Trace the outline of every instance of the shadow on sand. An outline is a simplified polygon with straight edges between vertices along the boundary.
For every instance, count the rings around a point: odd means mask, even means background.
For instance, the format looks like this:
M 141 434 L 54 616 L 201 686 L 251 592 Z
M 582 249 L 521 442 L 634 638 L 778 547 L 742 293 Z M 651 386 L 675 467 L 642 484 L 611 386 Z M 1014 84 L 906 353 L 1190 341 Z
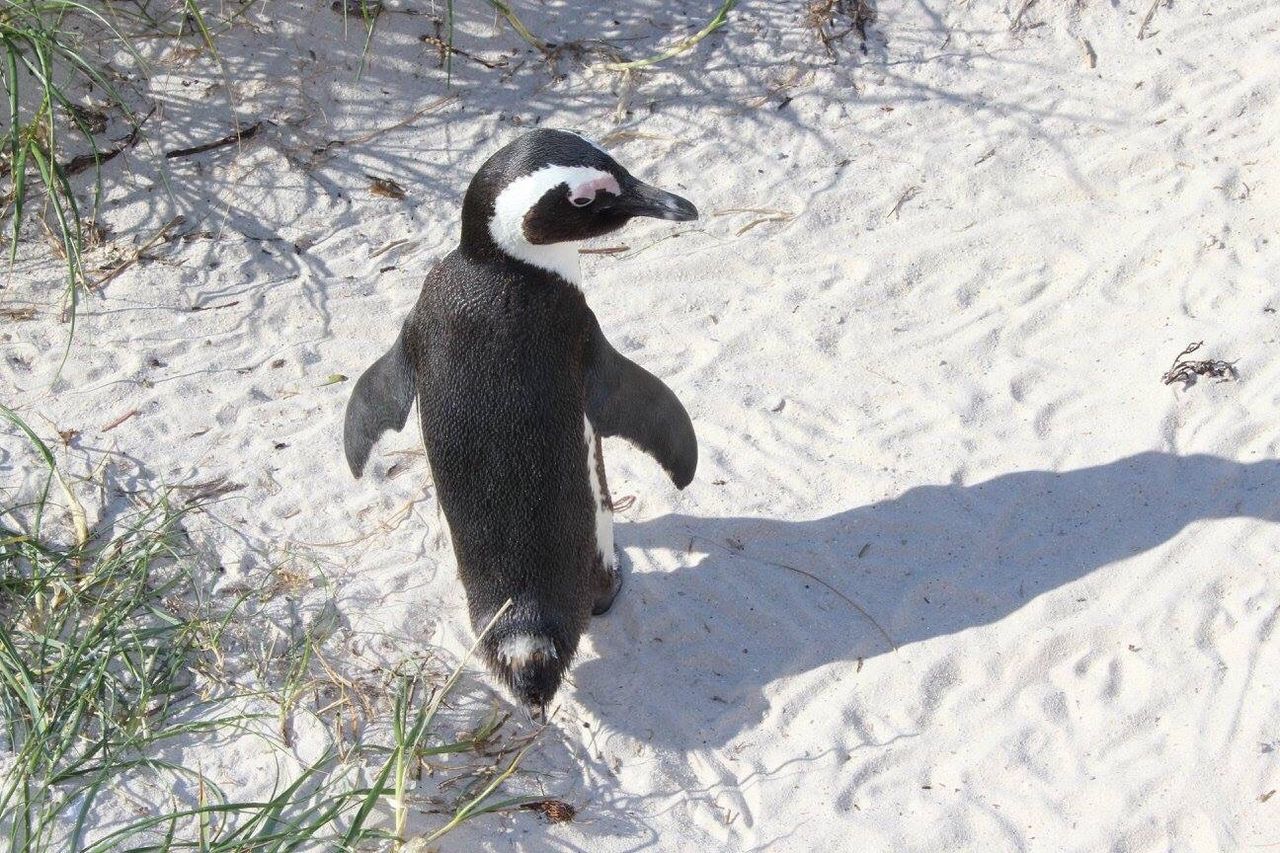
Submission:
M 592 626 L 591 637 L 600 658 L 583 662 L 573 673 L 580 700 L 617 729 L 656 745 L 685 749 L 719 746 L 758 723 L 768 709 L 768 684 L 836 662 L 854 663 L 890 651 L 884 633 L 816 578 L 860 604 L 900 647 L 998 621 L 1043 594 L 1167 542 L 1194 521 L 1240 517 L 1280 521 L 1280 461 L 1241 463 L 1206 455 L 1180 456 L 1150 451 L 1079 471 L 1021 471 L 971 485 L 934 485 L 912 488 L 898 497 L 810 521 L 796 522 L 762 518 L 701 518 L 676 514 L 618 527 L 620 544 L 631 552 L 676 548 L 689 554 L 675 571 L 633 571 L 612 614 Z M 782 568 L 807 570 L 814 579 Z

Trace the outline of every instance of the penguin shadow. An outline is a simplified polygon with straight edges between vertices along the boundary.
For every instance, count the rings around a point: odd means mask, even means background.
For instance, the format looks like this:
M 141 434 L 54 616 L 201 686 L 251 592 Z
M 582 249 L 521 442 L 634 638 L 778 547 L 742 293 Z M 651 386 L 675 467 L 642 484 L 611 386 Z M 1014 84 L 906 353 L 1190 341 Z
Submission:
M 578 699 L 614 729 L 649 743 L 682 750 L 722 746 L 759 723 L 770 707 L 769 685 L 836 662 L 849 665 L 890 652 L 889 635 L 899 648 L 999 621 L 1040 596 L 1098 570 L 1167 543 L 1194 521 L 1244 517 L 1280 522 L 1280 461 L 1245 464 L 1213 456 L 1147 452 L 1093 467 L 1064 471 L 1019 471 L 970 485 L 928 485 L 913 488 L 896 497 L 809 521 L 745 517 L 707 518 L 676 514 L 618 527 L 618 540 L 635 562 L 612 612 L 591 624 L 590 637 L 598 656 L 573 670 Z M 680 564 L 674 571 L 644 570 L 651 551 L 676 550 Z

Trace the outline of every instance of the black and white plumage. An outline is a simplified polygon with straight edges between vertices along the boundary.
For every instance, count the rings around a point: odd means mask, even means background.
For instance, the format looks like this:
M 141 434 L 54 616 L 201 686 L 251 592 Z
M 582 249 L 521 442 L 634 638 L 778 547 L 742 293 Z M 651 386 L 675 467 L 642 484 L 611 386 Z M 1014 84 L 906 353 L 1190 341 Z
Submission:
M 653 456 L 680 489 L 692 480 L 697 462 L 696 436 L 680 400 L 660 380 L 612 349 L 579 288 L 579 242 L 614 231 L 638 215 L 681 221 L 698 217 L 689 201 L 639 182 L 598 146 L 571 132 L 535 129 L 503 148 L 482 165 L 463 199 L 461 244 L 432 270 L 394 345 L 358 379 L 347 407 L 343 442 L 350 469 L 359 477 L 380 434 L 403 428 L 414 398 L 418 401 L 424 439 L 439 499 L 449 525 L 473 627 L 478 633 L 510 598 L 512 605 L 486 635 L 481 647 L 490 669 L 527 705 L 543 708 L 556 692 L 590 618 L 609 609 L 620 583 L 613 543 L 611 506 L 601 454 L 600 437 L 621 436 Z

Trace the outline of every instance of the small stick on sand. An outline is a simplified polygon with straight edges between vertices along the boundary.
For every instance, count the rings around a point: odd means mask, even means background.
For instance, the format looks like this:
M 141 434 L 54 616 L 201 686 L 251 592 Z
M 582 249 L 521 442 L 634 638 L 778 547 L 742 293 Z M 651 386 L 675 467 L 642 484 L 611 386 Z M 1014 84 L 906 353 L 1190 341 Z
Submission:
M 400 121 L 386 127 L 377 129 L 360 136 L 347 140 L 336 140 L 329 143 L 329 145 L 353 145 L 370 141 L 378 136 L 406 126 L 422 116 L 458 99 L 459 95 L 451 94 L 439 98 Z
M 134 126 L 130 134 L 120 141 L 116 147 L 100 152 L 76 156 L 62 167 L 67 176 L 75 175 L 93 166 L 99 166 L 111 160 L 129 148 L 135 145 L 143 126 L 155 112 L 155 106 Z
M 1140 41 L 1146 38 L 1146 29 L 1153 17 L 1158 7 L 1165 0 L 1154 0 L 1154 1 L 1144 17 L 1140 25 L 1137 36 Z
M 1024 0 L 1011 22 L 1009 29 L 1014 32 L 1020 27 L 1022 19 L 1025 14 L 1037 0 Z
M 1085 58 L 1089 68 L 1092 69 L 1096 68 L 1097 62 L 1097 56 L 1096 52 L 1088 39 L 1081 37 L 1079 41 L 1085 54 Z
M 133 409 L 101 428 L 101 432 L 108 432 L 119 426 L 131 418 L 139 414 L 139 410 Z
M 446 56 L 451 54 L 458 55 L 471 60 L 489 69 L 497 69 L 509 65 L 508 57 L 502 56 L 499 60 L 491 61 L 452 45 L 437 35 L 425 34 L 419 37 L 420 41 L 436 48 L 439 53 L 441 66 L 443 66 Z
M 263 124 L 261 120 L 247 127 L 236 131 L 218 140 L 189 148 L 173 150 L 165 153 L 166 160 L 191 156 L 224 147 L 237 144 L 252 138 L 259 132 Z
M 239 300 L 235 300 L 229 302 L 211 305 L 195 305 L 188 309 L 192 312 L 208 311 L 231 307 L 233 307 L 239 304 Z
M 390 242 L 378 249 L 372 252 L 369 256 L 370 260 L 376 258 L 392 250 L 411 243 L 409 239 L 398 239 Z
M 787 222 L 795 218 L 795 214 L 783 210 L 764 208 L 729 208 L 722 210 L 716 211 L 711 214 L 713 217 L 738 213 L 752 213 L 761 214 L 761 217 L 750 221 L 741 227 L 735 232 L 735 236 L 741 236 L 753 228 L 761 224 L 771 222 Z
M 178 215 L 169 220 L 151 239 L 135 250 L 132 256 L 116 265 L 101 278 L 90 285 L 90 289 L 99 289 L 142 259 L 147 251 L 167 238 L 168 232 L 185 221 L 184 216 Z
M 900 218 L 900 211 L 904 204 L 917 196 L 920 192 L 920 187 L 912 185 L 904 191 L 890 212 L 890 214 L 896 219 Z

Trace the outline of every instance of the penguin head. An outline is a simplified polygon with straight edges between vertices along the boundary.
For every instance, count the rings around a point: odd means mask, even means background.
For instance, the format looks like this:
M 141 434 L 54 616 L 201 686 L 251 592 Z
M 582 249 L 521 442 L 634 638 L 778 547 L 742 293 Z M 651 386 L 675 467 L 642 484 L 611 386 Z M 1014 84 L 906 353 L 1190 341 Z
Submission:
M 463 208 L 462 249 L 480 253 L 496 251 L 558 274 L 573 282 L 577 277 L 577 243 L 616 231 L 634 217 L 651 217 L 675 221 L 690 221 L 699 215 L 694 205 L 684 198 L 649 185 L 634 177 L 603 149 L 574 132 L 540 129 L 528 132 L 498 151 L 481 167 L 468 188 Z

